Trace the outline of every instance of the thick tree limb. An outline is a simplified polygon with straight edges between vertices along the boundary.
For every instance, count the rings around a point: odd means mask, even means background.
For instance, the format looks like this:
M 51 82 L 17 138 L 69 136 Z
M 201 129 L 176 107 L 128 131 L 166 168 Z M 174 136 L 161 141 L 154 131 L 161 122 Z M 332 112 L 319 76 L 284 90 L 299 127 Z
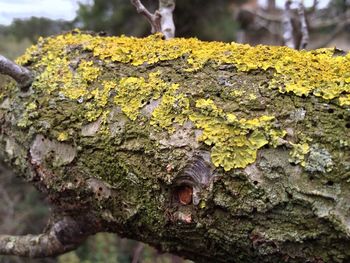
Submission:
M 69 218 L 59 232 L 53 225 L 38 241 L 43 251 L 38 248 L 22 249 L 28 240 L 36 240 L 33 236 L 16 239 L 19 255 L 49 255 L 73 248 L 89 234 L 105 231 L 148 243 L 163 251 L 171 252 L 201 262 L 273 263 L 336 262 L 350 262 L 350 186 L 350 137 L 350 89 L 348 79 L 349 59 L 345 56 L 333 56 L 332 50 L 299 51 L 283 47 L 251 46 L 232 43 L 203 42 L 195 39 L 175 39 L 165 42 L 156 35 L 141 39 L 124 37 L 102 37 L 75 32 L 45 39 L 25 56 L 37 76 L 31 96 L 24 96 L 5 82 L 0 99 L 0 159 L 8 162 L 24 178 L 45 195 L 58 218 Z M 13 253 L 10 236 L 2 236 L 2 253 Z
M 0 55 L 0 74 L 4 74 L 9 76 L 13 78 L 23 90 L 30 86 L 33 81 L 33 76 L 31 72 L 27 69 L 23 67 L 18 65 L 5 57 Z
M 90 233 L 86 230 L 86 226 L 84 226 L 84 222 L 78 222 L 68 217 L 64 217 L 64 218 L 52 224 L 50 228 L 45 233 L 38 235 L 12 236 L 10 235 L 0 235 L 0 255 L 14 255 L 23 257 L 38 258 L 56 256 L 75 249 L 85 240 Z

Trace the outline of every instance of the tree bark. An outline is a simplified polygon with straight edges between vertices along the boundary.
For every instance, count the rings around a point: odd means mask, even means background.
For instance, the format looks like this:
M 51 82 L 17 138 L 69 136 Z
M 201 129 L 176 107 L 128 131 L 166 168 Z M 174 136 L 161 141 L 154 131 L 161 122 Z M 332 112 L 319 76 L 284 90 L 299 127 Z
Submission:
M 350 260 L 349 187 L 350 165 L 349 56 L 335 56 L 332 50 L 298 51 L 283 47 L 250 47 L 246 45 L 203 42 L 193 39 L 173 39 L 165 41 L 157 35 L 143 39 L 104 37 L 73 32 L 42 40 L 35 46 L 17 61 L 35 74 L 35 80 L 28 91 L 22 91 L 7 78 L 0 82 L 0 159 L 5 161 L 22 177 L 46 195 L 53 209 L 53 225 L 68 217 L 74 228 L 57 247 L 56 254 L 72 249 L 87 236 L 101 231 L 114 232 L 121 236 L 136 239 L 153 245 L 161 250 L 202 262 L 346 262 Z M 30 256 L 30 252 L 16 253 L 13 242 L 9 245 L 8 239 L 0 237 L 1 252 Z M 49 227 L 46 232 L 54 236 Z

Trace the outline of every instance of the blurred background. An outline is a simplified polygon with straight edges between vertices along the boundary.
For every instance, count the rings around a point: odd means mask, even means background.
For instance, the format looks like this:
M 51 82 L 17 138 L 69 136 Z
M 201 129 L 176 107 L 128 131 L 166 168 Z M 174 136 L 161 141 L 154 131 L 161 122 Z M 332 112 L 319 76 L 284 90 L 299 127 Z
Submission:
M 150 27 L 144 18 L 136 13 L 129 0 L 58 0 L 54 1 L 46 0 L 0 0 L 0 53 L 12 59 L 22 54 L 26 48 L 36 42 L 39 36 L 47 36 L 78 28 L 95 31 L 103 31 L 111 35 L 120 35 L 147 36 L 150 32 Z M 283 23 L 285 1 L 277 0 L 217 0 L 213 1 L 195 0 L 177 0 L 174 16 L 177 37 L 196 37 L 202 40 L 215 40 L 229 42 L 233 41 L 255 45 L 260 44 L 283 45 Z M 54 258 L 38 260 L 21 259 L 16 257 L 0 256 L 0 263 L 21 263 L 25 262 L 60 263 L 135 263 L 139 262 L 178 263 L 190 262 L 172 255 L 162 254 L 150 247 L 139 242 L 119 238 L 115 235 L 102 233 L 88 239 L 83 246 L 76 251 Z M 26 184 L 10 172 L 4 165 L 0 164 L 0 234 L 33 234 L 40 233 L 45 226 L 49 211 L 44 199 L 34 188 Z M 336 47 L 345 51 L 350 51 L 350 0 L 304 0 L 305 14 L 310 38 L 307 49 L 312 49 L 324 47 Z M 142 0 L 143 4 L 152 12 L 158 8 L 158 0 Z M 291 7 L 293 14 L 297 15 L 298 2 L 294 1 Z

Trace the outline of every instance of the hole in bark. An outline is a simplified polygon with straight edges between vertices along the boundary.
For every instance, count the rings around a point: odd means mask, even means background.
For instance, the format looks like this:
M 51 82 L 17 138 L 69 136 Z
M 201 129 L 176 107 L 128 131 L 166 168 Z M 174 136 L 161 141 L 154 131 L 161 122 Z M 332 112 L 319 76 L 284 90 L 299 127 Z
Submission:
M 175 201 L 182 205 L 188 205 L 192 203 L 193 189 L 192 187 L 184 184 L 182 185 L 178 185 L 180 186 L 176 187 L 173 193 L 173 198 L 174 196 Z
M 315 179 L 314 176 L 309 176 L 309 180 L 312 181 Z
M 329 186 L 333 186 L 334 184 L 334 182 L 330 180 L 328 181 L 327 181 L 326 185 Z
M 253 181 L 253 184 L 256 185 L 258 184 L 258 181 Z
M 331 109 L 331 108 L 327 110 L 329 114 L 330 112 L 330 114 L 334 113 L 334 109 Z
M 102 187 L 99 187 L 98 190 L 101 191 L 103 190 Z
M 350 128 L 350 122 L 345 125 L 346 128 Z
M 294 198 L 292 197 L 294 196 L 290 193 L 287 193 L 287 197 L 290 199 Z

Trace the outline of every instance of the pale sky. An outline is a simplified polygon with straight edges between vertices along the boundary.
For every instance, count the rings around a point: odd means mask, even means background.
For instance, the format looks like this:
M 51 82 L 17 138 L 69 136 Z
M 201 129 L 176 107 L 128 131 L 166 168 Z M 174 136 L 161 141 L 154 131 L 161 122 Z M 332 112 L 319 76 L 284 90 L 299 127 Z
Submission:
M 78 9 L 78 2 L 82 2 L 84 3 L 88 2 L 92 3 L 92 0 L 0 0 L 0 24 L 7 25 L 11 23 L 14 18 L 28 18 L 32 16 L 43 17 L 47 17 L 53 19 L 58 19 L 71 20 L 75 18 L 77 7 Z M 328 4 L 329 0 L 320 0 L 319 7 L 324 7 Z M 306 6 L 311 6 L 314 0 L 304 0 Z M 284 0 L 277 0 L 277 5 L 283 8 Z M 259 0 L 262 5 L 267 0 Z
M 32 16 L 43 17 L 47 17 L 53 19 L 58 19 L 71 20 L 75 18 L 77 7 L 78 9 L 78 2 L 86 2 L 86 0 L 26 0 L 0 0 L 0 24 L 8 25 L 12 22 L 13 18 L 28 18 Z

